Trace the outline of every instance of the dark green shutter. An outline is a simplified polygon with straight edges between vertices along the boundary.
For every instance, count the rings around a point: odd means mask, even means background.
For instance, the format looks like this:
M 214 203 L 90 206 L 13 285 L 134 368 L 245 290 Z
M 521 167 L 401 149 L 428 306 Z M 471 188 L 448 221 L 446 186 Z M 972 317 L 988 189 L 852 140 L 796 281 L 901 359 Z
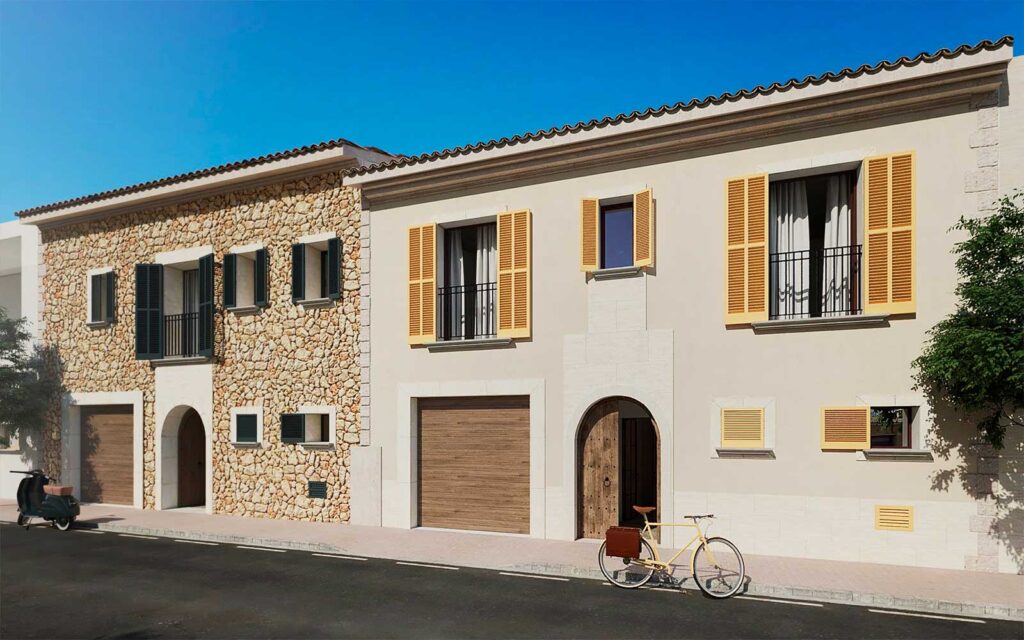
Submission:
M 198 354 L 205 357 L 213 357 L 214 311 L 214 270 L 213 255 L 207 255 L 200 258 L 198 278 L 199 297 L 198 316 L 199 321 L 198 332 Z
M 103 319 L 102 312 L 102 303 L 103 277 L 101 273 L 90 277 L 91 291 L 91 299 L 90 322 L 98 322 Z
M 328 296 L 332 299 L 337 299 L 341 297 L 340 268 L 340 239 L 331 237 L 328 241 L 327 259 L 326 263 L 328 274 L 327 282 Z
M 285 443 L 300 443 L 304 441 L 305 429 L 305 420 L 303 414 L 281 414 L 281 440 Z
M 222 276 L 223 298 L 223 306 L 226 308 L 231 308 L 236 306 L 236 277 L 237 255 L 228 253 L 224 256 Z
M 238 414 L 236 417 L 236 441 L 240 443 L 253 443 L 257 442 L 257 416 L 252 414 Z
M 116 306 L 115 295 L 115 273 L 111 271 L 104 275 L 104 286 L 106 295 L 104 312 L 105 321 L 109 323 L 113 323 L 115 319 L 115 310 Z
M 136 359 L 159 359 L 163 357 L 163 291 L 163 265 L 145 264 L 137 264 L 136 269 Z
M 320 442 L 330 442 L 330 414 L 321 414 L 320 419 Z
M 302 301 L 305 296 L 305 245 L 301 244 L 292 244 L 292 296 L 293 302 Z
M 268 272 L 267 249 L 260 249 L 256 251 L 254 282 L 254 305 L 264 307 L 268 305 L 268 293 L 267 288 Z

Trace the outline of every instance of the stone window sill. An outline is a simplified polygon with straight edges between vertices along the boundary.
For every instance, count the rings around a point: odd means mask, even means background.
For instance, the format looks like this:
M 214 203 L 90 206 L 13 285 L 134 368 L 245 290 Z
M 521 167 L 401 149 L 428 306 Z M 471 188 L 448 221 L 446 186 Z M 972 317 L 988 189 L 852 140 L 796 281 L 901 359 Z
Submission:
M 244 442 L 232 441 L 231 444 L 233 447 L 245 449 L 256 449 L 262 447 L 262 443 L 258 442 Z
M 242 306 L 228 307 L 227 310 L 237 315 L 253 315 L 258 313 L 262 308 L 261 306 L 253 305 Z
M 212 358 L 204 356 L 197 356 L 193 357 L 174 357 L 150 360 L 153 367 L 186 365 L 195 364 L 203 364 L 212 362 Z
M 109 327 L 114 323 L 110 322 L 112 321 L 103 320 L 99 321 L 92 321 L 86 322 L 86 326 L 92 329 L 97 329 Z
M 331 298 L 316 298 L 314 299 L 308 299 L 295 301 L 295 304 L 305 307 L 312 308 L 319 308 L 328 307 L 334 304 L 335 299 Z
M 715 448 L 719 458 L 737 458 L 741 459 L 746 458 L 775 459 L 774 449 L 756 448 Z
M 761 321 L 751 323 L 752 329 L 760 333 L 794 331 L 804 331 L 823 330 L 841 328 L 850 328 L 884 326 L 888 324 L 889 314 L 878 314 L 874 315 L 857 315 L 830 317 L 808 318 Z
M 868 460 L 911 461 L 919 461 L 930 462 L 934 460 L 933 454 L 930 450 L 918 449 L 880 449 L 869 449 L 861 451 L 863 459 Z
M 638 277 L 643 274 L 643 267 L 635 266 L 629 266 L 625 267 L 601 269 L 589 272 L 592 278 L 599 281 L 604 280 Z
M 333 450 L 335 447 L 335 443 L 331 442 L 304 442 L 298 444 L 304 449 L 309 450 L 320 451 Z
M 434 342 L 426 344 L 426 348 L 431 352 L 440 351 L 451 351 L 494 348 L 508 347 L 512 345 L 512 338 L 486 338 L 482 339 L 456 340 Z

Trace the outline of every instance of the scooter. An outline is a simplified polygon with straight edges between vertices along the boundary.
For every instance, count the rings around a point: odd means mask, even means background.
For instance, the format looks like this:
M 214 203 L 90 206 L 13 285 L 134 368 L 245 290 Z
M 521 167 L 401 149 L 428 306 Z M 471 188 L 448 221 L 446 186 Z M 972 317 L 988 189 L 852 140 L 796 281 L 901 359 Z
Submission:
M 30 518 L 39 517 L 50 522 L 60 531 L 68 531 L 80 513 L 80 505 L 72 495 L 73 487 L 50 484 L 50 479 L 39 468 L 31 471 L 10 471 L 27 476 L 20 481 L 17 493 L 18 512 L 17 524 L 28 529 Z

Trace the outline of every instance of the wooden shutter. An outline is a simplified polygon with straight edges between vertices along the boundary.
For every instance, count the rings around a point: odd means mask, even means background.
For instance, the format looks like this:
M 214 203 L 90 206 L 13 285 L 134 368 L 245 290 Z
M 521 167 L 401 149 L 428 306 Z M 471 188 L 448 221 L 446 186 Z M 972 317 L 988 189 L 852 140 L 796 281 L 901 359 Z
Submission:
M 887 313 L 891 314 L 912 313 L 916 311 L 914 262 L 915 258 L 915 182 L 914 153 L 909 152 L 864 159 L 866 204 L 865 255 L 866 272 L 865 277 L 866 294 L 864 307 L 865 313 Z
M 162 310 L 163 294 L 162 290 L 163 280 L 163 265 L 147 264 L 137 264 L 136 269 L 136 359 L 159 359 L 163 357 L 163 315 Z
M 824 407 L 821 412 L 821 449 L 826 450 L 861 450 L 870 448 L 870 408 L 865 406 L 858 407 Z
M 528 209 L 499 213 L 497 217 L 497 252 L 498 272 L 497 297 L 498 337 L 520 338 L 530 337 L 531 329 L 531 213 Z
M 305 245 L 301 243 L 292 244 L 292 299 L 294 303 L 305 299 Z
M 423 344 L 435 341 L 435 307 L 436 281 L 435 270 L 436 228 L 434 224 L 409 227 L 408 235 L 408 339 L 410 344 Z
M 599 201 L 595 198 L 582 198 L 580 207 L 581 233 L 581 247 L 580 270 L 586 272 L 591 272 L 600 268 L 599 259 Z
M 236 291 L 237 279 L 236 275 L 237 269 L 237 255 L 229 253 L 224 255 L 223 263 L 222 280 L 223 306 L 226 308 L 231 308 L 236 306 Z
M 768 178 L 767 173 L 752 176 L 729 179 L 726 185 L 726 248 L 725 321 L 727 325 L 745 324 L 768 319 L 768 257 L 767 252 Z
M 654 203 L 651 189 L 647 189 L 634 194 L 633 209 L 633 265 L 639 267 L 654 265 L 655 237 Z
M 106 296 L 105 301 L 104 318 L 107 323 L 114 323 L 116 313 L 115 286 L 116 274 L 112 271 L 104 274 L 104 287 Z
M 899 505 L 875 505 L 875 530 L 902 531 L 913 531 L 914 527 L 914 515 L 912 506 Z
M 199 259 L 198 280 L 198 354 L 209 358 L 213 356 L 214 328 L 214 300 L 215 296 L 214 273 L 214 265 L 213 254 L 203 256 Z
M 264 307 L 268 305 L 268 257 L 266 249 L 261 248 L 256 251 L 255 259 L 254 280 L 254 304 L 260 307 Z
M 327 257 L 326 261 L 327 275 L 327 297 L 338 300 L 341 296 L 341 286 L 340 277 L 341 273 L 340 264 L 340 250 L 341 244 L 339 238 L 330 238 L 327 243 Z
M 281 414 L 281 441 L 285 443 L 299 443 L 305 441 L 305 416 L 302 414 Z
M 721 448 L 764 448 L 764 408 L 722 408 L 721 413 Z
M 89 322 L 98 322 L 102 320 L 102 304 L 103 274 L 95 274 L 90 277 L 91 300 L 89 318 Z

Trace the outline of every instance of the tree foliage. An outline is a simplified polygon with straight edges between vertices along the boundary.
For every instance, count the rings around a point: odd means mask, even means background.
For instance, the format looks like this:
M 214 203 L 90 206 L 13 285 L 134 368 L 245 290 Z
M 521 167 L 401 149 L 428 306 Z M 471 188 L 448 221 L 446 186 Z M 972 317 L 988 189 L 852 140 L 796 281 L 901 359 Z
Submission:
M 914 361 L 918 385 L 953 406 L 979 416 L 977 426 L 985 440 L 1000 449 L 1008 428 L 1024 428 L 1024 262 L 1024 193 L 1018 191 L 1001 199 L 998 211 L 988 217 L 971 219 L 962 217 L 952 229 L 967 232 L 968 238 L 955 246 L 959 279 L 956 291 L 959 301 L 956 311 L 932 328 L 922 355 Z
M 26 320 L 9 318 L 4 309 L 0 306 L 0 438 L 6 441 L 16 435 L 21 428 L 40 425 L 47 411 L 59 397 L 63 389 L 55 368 L 49 365 L 50 353 L 44 347 L 32 344 L 30 335 L 26 328 Z

